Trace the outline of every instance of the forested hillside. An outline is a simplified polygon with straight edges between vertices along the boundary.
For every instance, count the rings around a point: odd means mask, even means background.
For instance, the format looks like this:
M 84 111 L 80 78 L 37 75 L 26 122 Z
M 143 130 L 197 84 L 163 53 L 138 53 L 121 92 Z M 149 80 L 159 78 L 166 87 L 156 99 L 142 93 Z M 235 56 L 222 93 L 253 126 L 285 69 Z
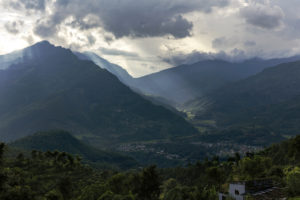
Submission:
M 117 168 L 126 169 L 132 168 L 138 166 L 138 163 L 131 157 L 116 153 L 100 150 L 85 143 L 79 140 L 66 131 L 60 130 L 55 130 L 51 131 L 39 132 L 34 134 L 17 140 L 8 145 L 19 151 L 25 150 L 29 151 L 36 150 L 47 152 L 45 151 L 57 151 L 66 152 L 75 155 L 80 156 L 83 160 L 85 162 L 95 167 Z
M 299 146 L 300 136 L 270 147 L 258 153 L 247 153 L 244 158 L 237 154 L 232 157 L 228 157 L 228 161 L 221 161 L 216 157 L 184 167 L 161 169 L 152 166 L 142 169 L 134 169 L 127 171 L 121 171 L 94 169 L 82 164 L 79 158 L 67 153 L 55 151 L 51 151 L 43 152 L 34 150 L 27 156 L 21 153 L 15 157 L 8 156 L 7 151 L 10 149 L 5 144 L 1 143 L 0 148 L 0 173 L 1 177 L 0 182 L 0 198 L 4 200 L 36 200 L 40 199 L 51 200 L 67 200 L 71 199 L 80 200 L 154 200 L 213 200 L 217 199 L 218 191 L 226 191 L 229 183 L 233 181 L 266 179 L 267 178 L 272 180 L 276 187 L 282 188 L 281 193 L 286 197 L 292 197 L 300 195 L 300 156 Z M 276 195 L 273 199 L 277 199 Z
M 190 103 L 190 109 L 196 122 L 203 120 L 212 120 L 215 124 L 211 135 L 206 137 L 208 140 L 217 139 L 234 142 L 261 145 L 268 145 L 281 140 L 288 136 L 293 136 L 299 134 L 300 115 L 299 110 L 300 83 L 299 79 L 300 73 L 300 64 L 298 60 L 297 62 L 286 63 L 266 69 L 262 72 L 250 77 L 234 83 L 225 86 L 212 92 L 204 98 L 195 101 Z

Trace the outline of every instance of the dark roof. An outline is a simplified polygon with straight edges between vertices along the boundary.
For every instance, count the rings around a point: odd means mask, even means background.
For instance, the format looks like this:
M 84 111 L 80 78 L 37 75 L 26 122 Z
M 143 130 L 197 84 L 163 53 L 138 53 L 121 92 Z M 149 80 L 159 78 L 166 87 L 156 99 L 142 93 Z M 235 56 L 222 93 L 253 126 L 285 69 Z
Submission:
M 282 188 L 276 187 L 272 187 L 274 188 L 270 188 L 266 190 L 251 194 L 250 194 L 253 198 L 259 200 L 257 199 L 262 200 L 260 199 L 267 200 L 271 200 L 283 198 L 285 197 L 285 194 Z
M 259 180 L 243 181 L 237 181 L 230 183 L 233 184 L 240 184 L 245 185 L 246 189 L 245 187 L 247 193 L 255 193 L 257 192 L 266 190 L 272 188 L 274 185 L 272 179 L 257 179 Z

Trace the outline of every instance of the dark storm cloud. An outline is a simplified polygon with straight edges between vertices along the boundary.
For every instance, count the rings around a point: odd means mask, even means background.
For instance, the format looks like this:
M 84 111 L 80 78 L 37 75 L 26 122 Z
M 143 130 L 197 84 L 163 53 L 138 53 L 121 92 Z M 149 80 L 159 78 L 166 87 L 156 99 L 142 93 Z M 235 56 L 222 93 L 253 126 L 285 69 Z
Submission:
M 169 35 L 173 36 L 175 38 L 182 38 L 190 36 L 193 25 L 189 20 L 183 17 L 184 14 L 195 11 L 208 13 L 211 12 L 214 7 L 224 7 L 228 5 L 230 0 L 192 0 L 188 1 L 182 0 L 101 0 L 71 0 L 57 0 L 54 5 L 53 14 L 49 18 L 51 26 L 56 26 L 62 24 L 66 18 L 73 20 L 68 25 L 85 30 L 100 27 L 113 34 L 116 38 L 127 37 L 157 37 Z M 35 33 L 39 34 L 41 32 L 38 31 Z M 46 35 L 42 32 L 41 36 Z M 53 30 L 58 30 L 54 28 Z
M 100 51 L 102 55 L 109 55 L 118 56 L 133 57 L 138 57 L 140 56 L 136 53 L 127 51 L 124 51 L 116 49 L 100 48 L 99 51 Z
M 32 10 L 41 10 L 41 11 L 45 10 L 46 4 L 46 0 L 9 0 L 7 4 L 12 8 L 16 9 L 17 10 L 25 9 Z
M 239 62 L 247 59 L 248 58 L 243 50 L 237 49 L 235 48 L 228 54 L 223 51 L 221 51 L 217 53 L 208 53 L 197 51 L 195 50 L 188 54 L 182 53 L 175 53 L 171 56 L 162 58 L 163 61 L 168 63 L 174 66 L 177 66 L 185 64 L 192 64 L 200 61 L 209 60 L 222 60 L 232 62 Z
M 175 38 L 182 38 L 190 36 L 193 24 L 184 18 L 180 15 L 167 17 L 161 16 L 144 16 L 136 17 L 135 13 L 129 12 L 127 16 L 121 17 L 126 13 L 123 13 L 119 16 L 115 16 L 104 21 L 104 28 L 108 31 L 113 33 L 116 38 L 120 38 L 125 36 L 136 37 L 153 37 L 158 36 L 171 35 Z
M 74 20 L 66 25 L 68 25 L 74 28 L 79 28 L 81 30 L 86 30 L 96 28 L 101 26 L 101 23 L 99 17 L 94 15 L 91 15 L 87 16 L 83 19 L 79 18 Z
M 15 21 L 13 22 L 8 22 L 4 24 L 4 29 L 5 27 L 6 31 L 12 34 L 17 34 L 21 31 L 20 30 L 24 24 L 24 22 L 22 21 Z
M 59 30 L 58 25 L 54 24 L 50 21 L 44 21 L 46 22 L 42 21 L 44 22 L 37 22 L 37 24 L 35 28 L 34 27 L 34 32 L 35 34 L 40 36 L 44 38 L 47 38 L 52 36 L 56 34 L 58 30 Z
M 274 29 L 279 27 L 283 24 L 284 14 L 282 10 L 279 6 L 272 6 L 260 4 L 254 4 L 256 5 L 251 5 L 246 7 L 241 10 L 241 16 L 245 19 L 247 23 L 252 25 L 255 26 L 266 29 Z
M 174 53 L 173 55 L 166 57 L 162 58 L 163 61 L 168 63 L 174 66 L 178 66 L 184 64 L 190 64 L 198 62 L 198 61 L 207 60 L 213 59 L 213 54 L 209 53 L 201 52 L 194 50 L 194 51 L 188 54 L 182 53 Z

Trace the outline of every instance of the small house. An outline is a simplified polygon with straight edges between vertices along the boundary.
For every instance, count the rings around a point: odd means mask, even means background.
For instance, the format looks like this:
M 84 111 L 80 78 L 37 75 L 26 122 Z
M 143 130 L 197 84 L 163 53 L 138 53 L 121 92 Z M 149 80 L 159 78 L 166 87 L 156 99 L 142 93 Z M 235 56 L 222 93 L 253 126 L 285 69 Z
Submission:
M 275 187 L 272 180 L 268 179 L 267 179 L 262 180 L 244 181 L 230 183 L 228 191 L 228 193 L 219 193 L 219 200 L 224 200 L 228 197 L 230 197 L 236 200 L 246 200 L 246 197 L 250 196 L 253 199 L 281 199 L 283 198 L 283 194 L 281 188 L 277 187 Z

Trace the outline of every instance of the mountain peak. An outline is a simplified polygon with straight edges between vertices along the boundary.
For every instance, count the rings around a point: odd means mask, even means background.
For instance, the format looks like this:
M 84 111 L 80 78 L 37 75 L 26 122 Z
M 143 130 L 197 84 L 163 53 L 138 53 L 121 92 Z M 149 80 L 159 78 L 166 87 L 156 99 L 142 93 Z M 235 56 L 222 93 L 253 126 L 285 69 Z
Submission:
M 29 61 L 35 58 L 38 59 L 38 58 L 44 60 L 42 59 L 48 58 L 53 59 L 54 56 L 56 59 L 60 57 L 64 59 L 67 57 L 73 57 L 71 51 L 69 50 L 52 44 L 48 41 L 44 40 L 36 43 L 21 50 L 15 51 L 11 53 L 3 55 L 0 55 L 0 70 L 4 70 L 9 68 L 14 65 L 22 62 Z
M 29 47 L 30 48 L 38 48 L 42 50 L 56 49 L 60 49 L 69 50 L 67 49 L 66 49 L 61 46 L 57 46 L 53 44 L 46 40 L 44 40 L 39 42 L 38 42 Z
M 53 46 L 50 42 L 46 40 L 42 40 L 42 41 L 36 43 L 36 44 L 45 45 L 52 45 Z
M 45 61 L 45 59 L 65 60 L 68 59 L 74 59 L 75 56 L 70 49 L 67 49 L 60 46 L 56 46 L 52 44 L 48 41 L 44 40 L 26 48 L 25 50 L 24 48 L 23 54 L 26 54 L 28 58 L 34 58 L 39 59 L 43 61 Z
M 29 47 L 30 48 L 36 47 L 41 48 L 43 48 L 56 47 L 48 41 L 47 40 L 43 40 L 43 41 L 38 42 Z

